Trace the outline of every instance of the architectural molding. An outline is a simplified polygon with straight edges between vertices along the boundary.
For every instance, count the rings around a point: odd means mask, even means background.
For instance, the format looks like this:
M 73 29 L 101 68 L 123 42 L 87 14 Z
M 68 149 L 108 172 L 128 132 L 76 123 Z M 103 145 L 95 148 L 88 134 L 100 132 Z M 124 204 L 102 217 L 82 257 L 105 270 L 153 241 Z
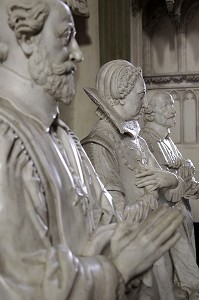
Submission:
M 146 84 L 161 84 L 178 83 L 186 82 L 189 83 L 198 83 L 199 81 L 199 73 L 197 74 L 189 74 L 171 75 L 162 75 L 148 76 L 144 76 L 144 77 Z

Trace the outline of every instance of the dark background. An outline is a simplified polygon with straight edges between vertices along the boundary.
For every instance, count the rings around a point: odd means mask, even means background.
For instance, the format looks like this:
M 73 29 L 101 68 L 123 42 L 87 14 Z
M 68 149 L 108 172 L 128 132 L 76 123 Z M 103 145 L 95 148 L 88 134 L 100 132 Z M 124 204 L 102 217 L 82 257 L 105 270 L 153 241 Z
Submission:
M 195 234 L 196 248 L 197 261 L 198 267 L 199 265 L 199 223 L 194 223 Z

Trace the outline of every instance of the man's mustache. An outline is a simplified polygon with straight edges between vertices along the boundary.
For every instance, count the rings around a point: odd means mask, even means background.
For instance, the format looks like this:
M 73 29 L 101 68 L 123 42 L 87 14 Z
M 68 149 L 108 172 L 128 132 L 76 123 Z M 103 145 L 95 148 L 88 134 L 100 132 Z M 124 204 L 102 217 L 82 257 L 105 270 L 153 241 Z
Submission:
M 175 118 L 176 116 L 176 114 L 171 114 L 173 115 L 169 115 L 168 118 L 169 119 Z
M 76 67 L 74 63 L 70 61 L 68 61 L 64 63 L 57 65 L 59 64 L 52 63 L 52 70 L 55 75 L 59 75 L 68 74 L 68 75 L 75 72 L 76 71 Z

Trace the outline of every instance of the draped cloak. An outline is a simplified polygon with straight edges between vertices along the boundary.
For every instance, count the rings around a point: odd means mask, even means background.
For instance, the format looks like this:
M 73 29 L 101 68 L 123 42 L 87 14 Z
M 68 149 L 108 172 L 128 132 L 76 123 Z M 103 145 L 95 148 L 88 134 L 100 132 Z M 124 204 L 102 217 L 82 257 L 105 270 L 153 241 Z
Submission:
M 118 289 L 119 283 L 118 274 L 113 264 L 104 256 L 99 253 L 89 256 L 87 248 L 100 223 L 108 224 L 114 215 L 110 197 L 99 180 L 77 139 L 68 127 L 56 119 L 47 133 L 43 130 L 41 123 L 16 109 L 7 99 L 0 98 L 0 242 L 0 299 L 5 300 L 67 300 L 100 300 L 120 299 Z

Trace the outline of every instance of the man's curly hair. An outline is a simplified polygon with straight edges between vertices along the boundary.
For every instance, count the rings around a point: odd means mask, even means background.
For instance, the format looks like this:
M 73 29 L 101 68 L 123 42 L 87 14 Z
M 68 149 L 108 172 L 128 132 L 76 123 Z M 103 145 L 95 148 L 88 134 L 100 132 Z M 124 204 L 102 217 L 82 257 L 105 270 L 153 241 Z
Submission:
M 49 6 L 46 1 L 40 0 L 41 1 L 35 0 L 14 0 L 10 2 L 9 3 L 7 7 L 8 18 L 8 22 L 9 26 L 13 29 L 16 35 L 17 39 L 19 39 L 24 35 L 27 37 L 32 37 L 30 36 L 37 35 L 41 31 L 48 16 L 49 12 Z

